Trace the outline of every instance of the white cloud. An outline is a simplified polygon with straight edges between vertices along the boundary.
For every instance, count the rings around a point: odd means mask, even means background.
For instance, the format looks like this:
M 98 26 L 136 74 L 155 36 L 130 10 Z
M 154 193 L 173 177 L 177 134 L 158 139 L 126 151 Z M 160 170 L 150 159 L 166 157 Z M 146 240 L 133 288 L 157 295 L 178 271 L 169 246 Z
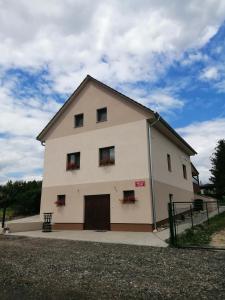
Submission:
M 148 83 L 156 81 L 174 61 L 182 59 L 184 52 L 197 53 L 217 31 L 225 16 L 225 0 L 205 0 L 203 6 L 196 0 L 187 1 L 185 5 L 179 0 L 170 1 L 160 0 L 156 1 L 146 0 L 113 0 L 86 1 L 78 0 L 34 0 L 30 1 L 22 0 L 12 0 L 8 1 L 0 0 L 0 109 L 1 113 L 0 124 L 0 169 L 1 173 L 0 182 L 13 178 L 13 173 L 20 172 L 22 178 L 31 178 L 38 176 L 37 169 L 42 167 L 42 156 L 43 150 L 39 143 L 34 138 L 60 106 L 51 96 L 55 92 L 68 94 L 72 92 L 85 75 L 89 74 L 115 87 L 122 86 L 126 87 L 131 86 L 138 81 L 144 81 Z M 44 102 L 36 93 L 30 97 L 19 98 L 10 92 L 20 79 L 14 77 L 5 82 L 5 73 L 11 68 L 18 68 L 33 73 L 47 68 L 49 73 L 45 76 L 51 82 L 50 86 L 40 82 L 40 87 L 47 96 Z M 184 102 L 172 91 L 159 89 L 146 93 L 144 87 L 142 90 L 124 89 L 127 94 L 161 112 L 168 112 L 174 109 L 182 108 Z M 204 59 L 199 57 L 190 57 L 191 60 Z
M 225 91 L 225 79 L 223 79 L 218 82 L 216 82 L 214 86 L 215 86 L 215 87 L 219 93 L 224 93 Z
M 184 106 L 184 102 L 182 100 L 175 97 L 169 94 L 158 91 L 150 95 L 149 98 L 148 105 L 152 107 L 155 110 L 159 112 L 163 112 L 168 113 L 176 109 L 180 109 Z
M 207 62 L 209 58 L 206 54 L 204 54 L 199 51 L 198 52 L 194 53 L 196 52 L 192 53 L 192 52 L 188 54 L 187 58 L 181 60 L 181 65 L 184 66 L 188 66 L 194 63 L 199 62 Z
M 184 104 L 185 104 L 183 100 L 178 98 L 176 95 L 175 91 L 171 88 L 172 89 L 157 89 L 149 91 L 142 88 L 135 88 L 132 86 L 127 85 L 123 85 L 121 89 L 125 94 L 146 106 L 149 107 L 153 110 L 161 113 L 170 114 L 172 111 L 183 108 Z
M 218 140 L 221 139 L 225 139 L 225 121 L 225 118 L 216 119 L 208 121 L 201 122 L 197 122 L 187 126 L 187 127 L 177 129 L 177 130 L 194 149 L 199 153 L 192 158 L 193 161 L 200 173 L 200 178 L 203 182 L 207 182 L 210 175 L 210 171 L 211 166 L 210 157 L 214 151 Z
M 0 111 L 2 112 L 0 120 L 0 133 L 8 134 L 18 136 L 29 136 L 29 137 L 37 135 L 41 129 L 55 112 L 59 109 L 61 105 L 52 99 L 48 100 L 49 99 L 43 100 L 39 99 L 31 98 L 18 99 L 11 95 L 10 88 L 4 86 L 0 88 Z
M 39 69 L 48 64 L 51 79 L 53 79 L 55 91 L 64 92 L 71 92 L 85 74 L 89 73 L 101 79 L 114 84 L 125 82 L 133 82 L 137 80 L 155 80 L 174 59 L 178 59 L 183 52 L 189 49 L 198 49 L 208 42 L 217 31 L 224 19 L 225 13 L 225 2 L 221 0 L 204 0 L 204 6 L 199 6 L 199 1 L 193 0 L 184 4 L 180 1 L 138 1 L 130 0 L 118 1 L 90 1 L 52 0 L 46 1 L 42 0 L 24 1 L 12 0 L 10 1 L 1 1 L 0 20 L 0 65 L 7 67 L 16 67 L 34 69 Z M 104 56 L 108 57 L 106 62 L 101 61 Z
M 203 80 L 214 80 L 218 79 L 219 75 L 219 71 L 217 67 L 213 66 L 209 67 L 208 67 L 204 69 L 200 75 L 200 79 Z
M 0 176 L 0 183 L 5 182 L 14 178 L 24 179 L 32 177 L 40 177 L 40 174 L 36 174 L 38 169 L 39 173 L 42 168 L 43 164 L 43 147 L 32 137 L 19 137 L 11 136 L 13 137 L 0 138 L 1 150 L 0 171 L 1 169 Z M 15 175 L 18 174 L 18 176 Z
M 40 180 L 41 171 L 43 163 L 43 147 L 35 139 L 36 135 L 39 133 L 59 107 L 60 105 L 52 99 L 46 100 L 43 104 L 43 100 L 36 98 L 19 99 L 15 98 L 11 95 L 11 89 L 13 86 L 13 81 L 8 85 L 6 81 L 5 85 L 0 87 L 0 109 L 1 113 L 0 124 L 0 183 L 3 183 L 9 180 L 39 178 Z

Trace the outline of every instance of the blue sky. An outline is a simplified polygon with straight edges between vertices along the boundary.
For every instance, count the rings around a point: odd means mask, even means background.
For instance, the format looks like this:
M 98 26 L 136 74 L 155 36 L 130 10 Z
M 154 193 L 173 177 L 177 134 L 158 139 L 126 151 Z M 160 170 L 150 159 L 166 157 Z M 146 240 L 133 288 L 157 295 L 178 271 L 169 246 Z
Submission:
M 5 182 L 10 179 L 17 180 L 42 179 L 43 147 L 34 139 L 37 135 L 87 74 L 91 75 L 158 112 L 197 150 L 198 154 L 193 160 L 200 172 L 201 181 L 206 182 L 210 174 L 210 156 L 218 140 L 225 137 L 225 0 L 204 0 L 204 8 L 198 0 L 191 0 L 184 3 L 178 0 L 166 1 L 137 0 L 91 1 L 50 0 L 47 2 L 42 0 L 36 1 L 12 0 L 10 1 L 1 1 L 0 22 L 0 104 L 1 115 L 0 122 L 0 182 Z

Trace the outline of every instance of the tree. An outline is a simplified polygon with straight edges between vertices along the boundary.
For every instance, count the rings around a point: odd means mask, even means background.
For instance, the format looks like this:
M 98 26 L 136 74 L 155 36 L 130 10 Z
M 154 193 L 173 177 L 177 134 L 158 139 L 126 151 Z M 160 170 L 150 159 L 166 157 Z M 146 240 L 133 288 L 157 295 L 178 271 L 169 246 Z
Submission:
M 10 181 L 4 185 L 0 186 L 0 209 L 3 209 L 3 214 L 2 227 L 4 227 L 5 219 L 6 209 L 10 207 L 13 211 L 14 216 L 20 216 L 31 215 L 39 213 L 40 207 L 41 189 L 41 185 L 42 185 L 41 181 L 30 181 L 26 182 L 22 181 L 18 181 L 14 182 Z
M 12 206 L 17 215 L 30 215 L 39 213 L 40 207 L 41 191 L 41 187 L 42 183 L 39 181 L 30 181 L 28 182 L 17 182 L 17 193 L 16 200 Z
M 8 181 L 7 184 L 0 187 L 0 208 L 4 209 L 3 210 L 2 227 L 3 228 L 4 228 L 6 211 L 7 207 L 11 206 L 16 200 L 16 196 L 17 190 L 16 186 L 12 181 Z
M 210 181 L 215 185 L 216 193 L 219 198 L 222 198 L 225 194 L 225 139 L 222 139 L 218 141 L 218 142 L 214 152 L 211 158 L 212 167 L 210 171 L 211 171 L 212 177 L 211 175 Z

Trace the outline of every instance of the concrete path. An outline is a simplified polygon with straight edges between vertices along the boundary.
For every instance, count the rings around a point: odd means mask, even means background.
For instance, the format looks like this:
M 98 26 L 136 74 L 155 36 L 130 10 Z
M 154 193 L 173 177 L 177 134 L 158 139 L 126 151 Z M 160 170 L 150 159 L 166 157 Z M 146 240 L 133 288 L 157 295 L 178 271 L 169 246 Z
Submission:
M 115 243 L 124 244 L 139 245 L 161 247 L 166 247 L 169 245 L 164 241 L 169 238 L 170 234 L 169 228 L 162 230 L 155 233 L 141 232 L 125 232 L 113 231 L 101 232 L 84 230 L 80 231 L 65 230 L 61 231 L 54 231 L 50 233 L 43 233 L 41 230 L 29 231 L 10 233 L 10 235 L 25 236 L 29 237 L 44 238 L 63 239 L 70 240 L 87 241 L 107 243 Z M 187 229 L 191 227 L 191 223 L 189 219 L 188 221 L 182 223 L 177 226 L 178 233 L 180 233 Z M 40 221 L 40 216 L 36 216 L 24 219 L 23 218 L 24 223 L 35 222 Z M 202 223 L 206 219 L 201 217 L 200 217 L 195 219 L 194 225 Z M 217 214 L 217 211 L 212 211 L 214 212 L 209 213 L 209 219 Z M 10 223 L 20 223 L 22 219 L 13 221 Z M 225 207 L 221 207 L 220 212 L 225 211 Z
M 84 230 L 85 231 L 71 230 L 55 231 L 48 233 L 44 233 L 39 230 L 35 231 L 31 231 L 11 233 L 8 235 L 22 236 L 38 238 L 46 238 L 61 239 L 81 241 L 86 241 L 106 243 L 114 243 L 123 244 L 138 245 L 158 247 L 166 247 L 169 245 L 165 241 L 161 240 L 158 236 L 153 233 L 145 232 L 131 232 L 109 231 L 103 232 Z
M 39 222 L 41 222 L 41 220 L 40 215 L 35 215 L 31 216 L 22 218 L 16 219 L 9 221 L 6 222 L 7 224 L 22 223 Z
M 35 215 L 33 216 L 27 217 L 13 220 L 9 221 L 7 221 L 5 227 L 9 228 L 10 232 L 14 233 L 15 232 L 21 232 L 35 230 L 40 230 L 42 227 L 42 222 L 40 216 L 41 215 Z
M 183 232 L 187 229 L 192 227 L 191 219 L 186 219 L 186 221 L 182 222 L 177 224 L 176 228 L 177 230 L 177 234 L 179 234 Z M 155 235 L 164 241 L 168 239 L 170 236 L 170 232 L 169 228 L 168 228 L 161 231 L 158 231 Z M 201 214 L 199 214 L 196 218 L 194 215 L 194 226 L 195 226 L 207 221 L 207 219 L 206 212 Z M 209 219 L 217 215 L 219 211 L 215 210 L 211 212 L 208 214 Z M 221 213 L 225 211 L 225 207 L 220 206 L 220 213 Z

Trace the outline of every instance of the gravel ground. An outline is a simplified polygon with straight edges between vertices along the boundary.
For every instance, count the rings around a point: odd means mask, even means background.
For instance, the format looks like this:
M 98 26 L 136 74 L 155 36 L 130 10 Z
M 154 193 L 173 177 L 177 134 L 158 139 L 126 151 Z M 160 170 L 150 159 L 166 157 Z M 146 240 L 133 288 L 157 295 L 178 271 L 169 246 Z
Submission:
M 33 299 L 108 299 L 225 299 L 225 251 L 216 252 L 203 250 L 183 250 L 179 249 L 109 244 L 30 238 L 6 236 L 0 236 L 0 299 Z

